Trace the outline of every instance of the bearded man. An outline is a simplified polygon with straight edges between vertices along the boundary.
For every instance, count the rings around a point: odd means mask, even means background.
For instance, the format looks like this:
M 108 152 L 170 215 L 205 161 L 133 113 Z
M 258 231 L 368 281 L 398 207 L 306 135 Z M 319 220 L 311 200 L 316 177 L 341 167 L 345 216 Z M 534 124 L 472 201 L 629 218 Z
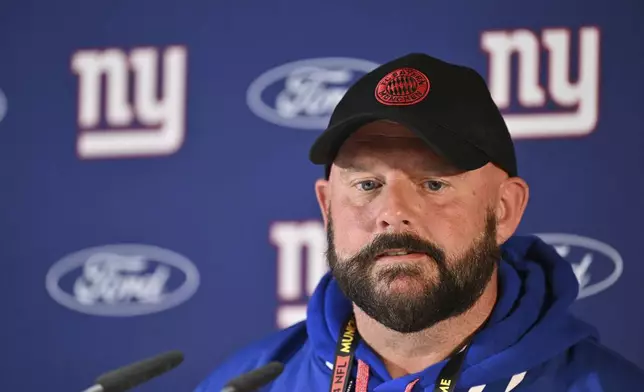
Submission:
M 451 64 L 424 54 L 411 54 L 383 64 L 356 82 L 346 93 L 333 112 L 328 129 L 315 141 L 310 153 L 311 161 L 326 167 L 326 176 L 315 183 L 315 191 L 327 232 L 329 273 L 321 280 L 308 305 L 306 320 L 246 347 L 218 367 L 195 392 L 219 392 L 230 379 L 274 360 L 286 364 L 283 373 L 261 391 L 280 392 L 403 392 L 438 391 L 483 392 L 599 392 L 644 390 L 644 372 L 599 343 L 595 329 L 568 313 L 580 289 L 570 264 L 561 258 L 554 249 L 536 237 L 514 236 L 529 200 L 529 186 L 518 174 L 513 142 L 503 118 L 482 77 L 471 68 Z

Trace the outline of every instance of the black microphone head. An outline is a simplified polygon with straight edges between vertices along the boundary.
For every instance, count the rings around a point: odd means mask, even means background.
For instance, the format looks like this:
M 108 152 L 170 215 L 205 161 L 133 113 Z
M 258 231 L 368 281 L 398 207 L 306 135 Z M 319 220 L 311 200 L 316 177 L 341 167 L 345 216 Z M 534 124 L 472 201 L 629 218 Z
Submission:
M 96 383 L 102 386 L 104 392 L 121 392 L 126 391 L 132 388 L 164 373 L 176 367 L 183 361 L 184 357 L 183 353 L 177 350 L 173 350 L 120 368 L 106 373 L 97 378 Z
M 274 380 L 282 373 L 284 366 L 282 363 L 274 361 L 267 364 L 261 367 L 244 374 L 232 380 L 224 386 L 236 392 L 249 392 L 254 391 Z

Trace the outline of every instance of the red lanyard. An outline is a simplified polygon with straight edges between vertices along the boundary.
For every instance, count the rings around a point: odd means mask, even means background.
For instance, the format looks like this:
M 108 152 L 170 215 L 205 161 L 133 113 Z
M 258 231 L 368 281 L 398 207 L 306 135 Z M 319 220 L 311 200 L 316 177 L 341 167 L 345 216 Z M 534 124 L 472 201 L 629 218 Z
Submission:
M 352 392 L 354 389 L 354 383 L 350 375 L 353 366 L 355 353 L 360 337 L 356 325 L 355 320 L 352 315 L 345 323 L 341 331 L 341 334 L 336 347 L 336 357 L 334 363 L 330 388 L 330 392 Z M 435 383 L 434 392 L 453 392 L 457 383 L 467 350 L 464 348 L 452 357 L 440 372 Z M 367 392 L 367 387 L 369 375 L 369 367 L 363 362 L 359 360 L 355 388 L 355 392 Z M 406 386 L 405 392 L 410 392 L 419 380 L 418 378 Z

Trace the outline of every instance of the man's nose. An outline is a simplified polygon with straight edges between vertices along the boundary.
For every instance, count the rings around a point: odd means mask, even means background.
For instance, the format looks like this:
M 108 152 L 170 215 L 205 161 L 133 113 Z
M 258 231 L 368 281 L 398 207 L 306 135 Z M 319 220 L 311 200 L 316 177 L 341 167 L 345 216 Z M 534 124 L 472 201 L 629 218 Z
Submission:
M 413 186 L 409 184 L 399 183 L 386 185 L 385 191 L 381 194 L 382 198 L 382 206 L 378 218 L 378 228 L 382 231 L 408 231 L 416 226 L 418 220 L 421 215 L 422 202 L 421 197 Z

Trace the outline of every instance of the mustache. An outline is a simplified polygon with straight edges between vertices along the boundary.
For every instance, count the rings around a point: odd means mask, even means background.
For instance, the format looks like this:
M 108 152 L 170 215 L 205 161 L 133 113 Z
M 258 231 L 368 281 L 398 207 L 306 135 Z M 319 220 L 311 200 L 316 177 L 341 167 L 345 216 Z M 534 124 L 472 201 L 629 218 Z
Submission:
M 373 262 L 377 257 L 390 250 L 399 250 L 411 253 L 419 253 L 426 254 L 440 265 L 444 265 L 445 261 L 445 252 L 437 246 L 411 233 L 383 233 L 375 237 L 373 241 L 364 247 L 351 258 L 350 262 L 362 265 L 367 265 Z

